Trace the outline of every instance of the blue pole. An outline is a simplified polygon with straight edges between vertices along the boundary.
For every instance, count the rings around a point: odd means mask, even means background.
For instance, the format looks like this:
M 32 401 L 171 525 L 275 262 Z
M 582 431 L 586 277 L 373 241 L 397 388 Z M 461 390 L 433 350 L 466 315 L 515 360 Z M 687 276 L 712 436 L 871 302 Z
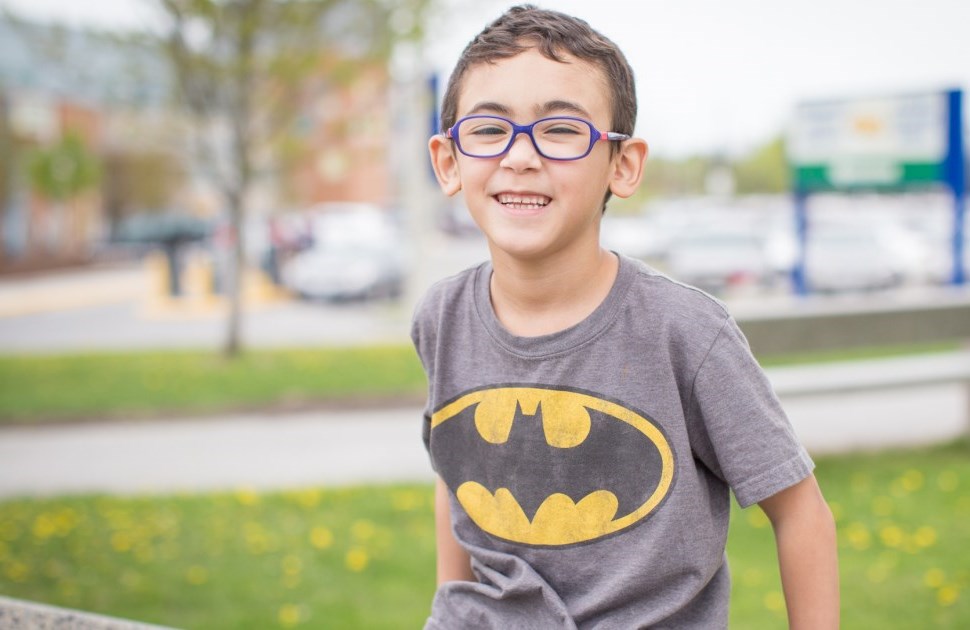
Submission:
M 808 294 L 808 285 L 806 275 L 807 223 L 807 203 L 808 193 L 798 188 L 794 195 L 794 204 L 796 239 L 796 257 L 792 272 L 792 282 L 795 295 L 804 296 Z
M 962 121 L 962 90 L 952 90 L 947 93 L 949 109 L 948 136 L 948 151 L 945 164 L 946 178 L 953 195 L 954 210 L 953 251 L 953 268 L 951 281 L 953 285 L 964 285 L 967 280 L 964 270 L 964 261 L 967 254 L 964 247 L 966 226 L 965 213 L 966 179 Z

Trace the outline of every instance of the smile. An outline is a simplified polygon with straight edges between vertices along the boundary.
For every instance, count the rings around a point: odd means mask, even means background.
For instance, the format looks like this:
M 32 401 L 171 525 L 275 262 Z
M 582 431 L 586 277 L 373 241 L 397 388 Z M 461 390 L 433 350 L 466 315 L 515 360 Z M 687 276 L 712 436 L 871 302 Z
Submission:
M 494 197 L 498 202 L 510 209 L 519 210 L 536 210 L 544 207 L 551 202 L 551 198 L 542 195 L 509 193 L 500 193 Z

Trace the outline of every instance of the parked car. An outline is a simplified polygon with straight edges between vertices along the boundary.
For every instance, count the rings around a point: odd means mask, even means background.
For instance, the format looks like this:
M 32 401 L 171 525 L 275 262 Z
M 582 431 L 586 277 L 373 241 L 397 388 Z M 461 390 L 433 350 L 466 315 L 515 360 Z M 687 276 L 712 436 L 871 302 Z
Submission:
M 284 266 L 282 274 L 283 284 L 305 299 L 347 300 L 383 298 L 395 299 L 402 294 L 405 278 L 401 258 L 392 248 L 367 246 L 359 244 L 349 244 L 312 248 L 295 256 Z
M 862 222 L 834 222 L 810 225 L 805 254 L 806 284 L 811 292 L 840 292 L 885 289 L 899 286 L 919 276 L 921 253 L 916 244 L 888 226 Z
M 666 267 L 671 276 L 683 282 L 714 293 L 719 293 L 742 288 L 759 290 L 772 288 L 787 279 L 793 255 L 793 248 L 791 236 L 775 230 L 758 230 L 751 227 L 724 224 L 692 229 L 675 239 L 667 256 Z
M 311 243 L 309 247 L 293 256 L 281 268 L 281 278 L 284 286 L 306 299 L 344 300 L 378 298 L 397 298 L 402 294 L 406 273 L 404 256 L 402 252 L 400 230 L 384 211 L 373 207 L 359 206 L 319 213 L 312 216 Z

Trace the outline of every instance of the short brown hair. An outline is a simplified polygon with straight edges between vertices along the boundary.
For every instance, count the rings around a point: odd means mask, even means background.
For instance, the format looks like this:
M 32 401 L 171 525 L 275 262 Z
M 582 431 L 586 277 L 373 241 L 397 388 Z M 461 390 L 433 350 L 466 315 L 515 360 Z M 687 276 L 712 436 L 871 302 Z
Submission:
M 492 63 L 497 60 L 512 57 L 534 46 L 547 58 L 561 62 L 563 52 L 601 68 L 610 87 L 611 131 L 632 135 L 636 121 L 637 105 L 633 72 L 626 59 L 615 43 L 594 30 L 583 20 L 555 11 L 540 9 L 532 5 L 519 5 L 511 8 L 486 28 L 467 45 L 460 57 L 450 77 L 443 101 L 441 118 L 442 130 L 450 128 L 456 123 L 458 99 L 465 75 L 472 66 L 481 63 Z

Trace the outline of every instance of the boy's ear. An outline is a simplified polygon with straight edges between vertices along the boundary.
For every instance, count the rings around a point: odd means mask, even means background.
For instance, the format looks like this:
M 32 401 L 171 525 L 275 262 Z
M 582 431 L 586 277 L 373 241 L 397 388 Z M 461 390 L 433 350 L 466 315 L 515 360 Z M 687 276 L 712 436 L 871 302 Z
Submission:
M 429 141 L 429 150 L 432 166 L 437 180 L 443 192 L 450 197 L 456 194 L 461 190 L 461 180 L 454 148 L 450 140 L 442 134 L 435 134 Z
M 642 179 L 644 166 L 649 150 L 646 141 L 640 138 L 632 138 L 621 143 L 618 154 L 614 156 L 614 164 L 609 187 L 611 192 L 618 197 L 623 198 L 631 196 L 637 189 Z

